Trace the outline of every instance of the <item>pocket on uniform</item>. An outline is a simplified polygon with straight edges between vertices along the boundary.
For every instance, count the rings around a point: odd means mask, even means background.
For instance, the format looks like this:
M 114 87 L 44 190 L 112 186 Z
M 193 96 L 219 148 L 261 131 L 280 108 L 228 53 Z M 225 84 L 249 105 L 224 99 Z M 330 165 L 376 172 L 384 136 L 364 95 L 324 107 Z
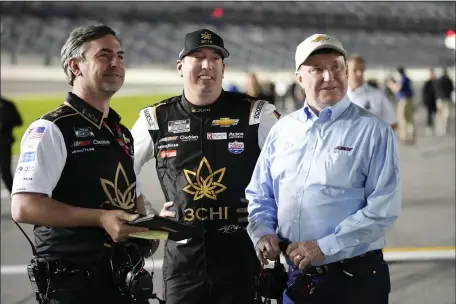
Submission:
M 352 151 L 342 151 L 332 150 L 322 154 L 321 156 L 324 163 L 326 181 L 325 182 L 330 185 L 339 186 L 343 186 L 347 184 L 351 177 L 354 169 L 354 155 Z

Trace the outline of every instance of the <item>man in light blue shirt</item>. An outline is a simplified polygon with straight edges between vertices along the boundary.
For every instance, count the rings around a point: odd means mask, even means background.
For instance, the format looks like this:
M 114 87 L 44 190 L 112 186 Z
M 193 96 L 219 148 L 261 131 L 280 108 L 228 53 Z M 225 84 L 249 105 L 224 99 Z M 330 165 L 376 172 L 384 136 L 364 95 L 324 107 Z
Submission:
M 284 303 L 301 303 L 302 298 L 295 298 L 292 291 L 305 286 L 304 278 L 310 278 L 316 288 L 308 290 L 309 298 L 307 303 L 376 303 L 381 304 L 388 303 L 390 288 L 389 270 L 381 251 L 385 243 L 385 233 L 399 216 L 401 203 L 401 190 L 398 158 L 394 134 L 390 126 L 375 115 L 351 102 L 346 95 L 348 85 L 346 55 L 343 45 L 336 39 L 328 35 L 316 34 L 303 41 L 296 49 L 296 76 L 306 95 L 304 107 L 278 121 L 269 134 L 259 158 L 246 194 L 249 203 L 248 232 L 256 248 L 258 257 L 264 264 L 280 256 L 279 240 L 291 242 L 285 253 L 289 266 L 289 285 L 294 285 L 285 292 Z

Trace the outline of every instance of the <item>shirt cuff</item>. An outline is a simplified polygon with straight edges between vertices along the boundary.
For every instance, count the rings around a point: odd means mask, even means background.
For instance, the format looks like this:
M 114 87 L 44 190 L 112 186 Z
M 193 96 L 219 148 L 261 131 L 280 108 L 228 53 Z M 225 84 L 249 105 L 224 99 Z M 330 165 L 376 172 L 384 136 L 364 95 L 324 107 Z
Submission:
M 44 194 L 46 195 L 50 198 L 52 198 L 52 190 L 48 191 L 44 190 L 43 188 L 30 186 L 26 186 L 20 185 L 20 187 L 14 187 L 14 185 L 13 184 L 13 189 L 10 195 L 11 199 L 12 198 L 14 194 L 19 193 L 25 193 L 23 192 L 30 193 Z
M 260 226 L 256 225 L 256 227 L 253 227 L 253 225 L 249 223 L 247 229 L 249 235 L 251 239 L 254 246 L 255 247 L 260 239 L 264 236 L 270 234 L 276 234 L 276 230 L 272 228 L 267 226 Z
M 330 234 L 318 240 L 317 241 L 318 244 L 321 250 L 325 256 L 330 256 L 339 253 L 342 249 L 339 243 L 335 234 Z

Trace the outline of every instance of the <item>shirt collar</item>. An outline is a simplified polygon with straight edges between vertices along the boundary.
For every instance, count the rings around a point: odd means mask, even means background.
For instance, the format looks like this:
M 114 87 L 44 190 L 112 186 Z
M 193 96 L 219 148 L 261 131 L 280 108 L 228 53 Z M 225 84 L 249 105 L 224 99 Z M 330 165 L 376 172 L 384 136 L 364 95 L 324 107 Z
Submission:
M 73 93 L 69 92 L 66 99 L 65 104 L 70 107 L 87 120 L 99 129 L 101 128 L 104 119 L 103 117 L 103 113 L 90 105 L 85 101 Z M 105 119 L 110 122 L 119 123 L 122 118 L 110 107 L 108 117 Z
M 313 122 L 322 117 L 324 117 L 323 115 L 329 116 L 331 120 L 335 120 L 347 109 L 351 102 L 347 95 L 345 95 L 343 99 L 336 103 L 336 104 L 321 111 L 319 117 L 316 116 L 310 108 L 307 103 L 307 101 L 305 101 L 304 106 L 304 110 L 305 120 L 308 121 L 309 119 Z
M 318 117 L 316 115 L 308 105 L 307 101 L 305 101 L 304 106 L 304 111 L 305 119 L 306 121 L 311 120 L 312 122 L 318 119 Z
M 219 96 L 216 100 L 216 101 L 209 105 L 203 106 L 198 106 L 193 104 L 189 101 L 186 98 L 184 93 L 182 93 L 181 103 L 183 107 L 187 112 L 197 116 L 210 115 L 224 110 L 220 108 L 222 107 L 223 109 L 223 102 L 226 98 L 226 93 L 223 89 L 221 93 Z M 226 113 L 226 109 L 225 107 L 225 111 Z

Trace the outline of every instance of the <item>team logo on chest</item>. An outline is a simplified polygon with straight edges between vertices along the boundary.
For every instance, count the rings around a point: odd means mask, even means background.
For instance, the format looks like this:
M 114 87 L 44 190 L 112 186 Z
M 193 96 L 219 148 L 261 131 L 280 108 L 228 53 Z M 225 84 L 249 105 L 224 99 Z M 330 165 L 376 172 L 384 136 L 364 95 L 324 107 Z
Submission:
M 217 200 L 217 195 L 228 188 L 222 183 L 226 168 L 222 168 L 215 171 L 214 172 L 205 156 L 200 163 L 196 172 L 184 169 L 185 178 L 189 184 L 183 188 L 183 192 L 184 191 L 195 196 L 192 198 L 196 201 L 205 197 L 209 198 L 213 200 Z
M 119 161 L 113 182 L 107 179 L 100 178 L 101 185 L 108 199 L 107 203 L 122 209 L 126 210 L 130 210 L 135 208 L 136 189 L 136 182 L 130 183 L 128 179 L 125 171 L 121 163 Z

